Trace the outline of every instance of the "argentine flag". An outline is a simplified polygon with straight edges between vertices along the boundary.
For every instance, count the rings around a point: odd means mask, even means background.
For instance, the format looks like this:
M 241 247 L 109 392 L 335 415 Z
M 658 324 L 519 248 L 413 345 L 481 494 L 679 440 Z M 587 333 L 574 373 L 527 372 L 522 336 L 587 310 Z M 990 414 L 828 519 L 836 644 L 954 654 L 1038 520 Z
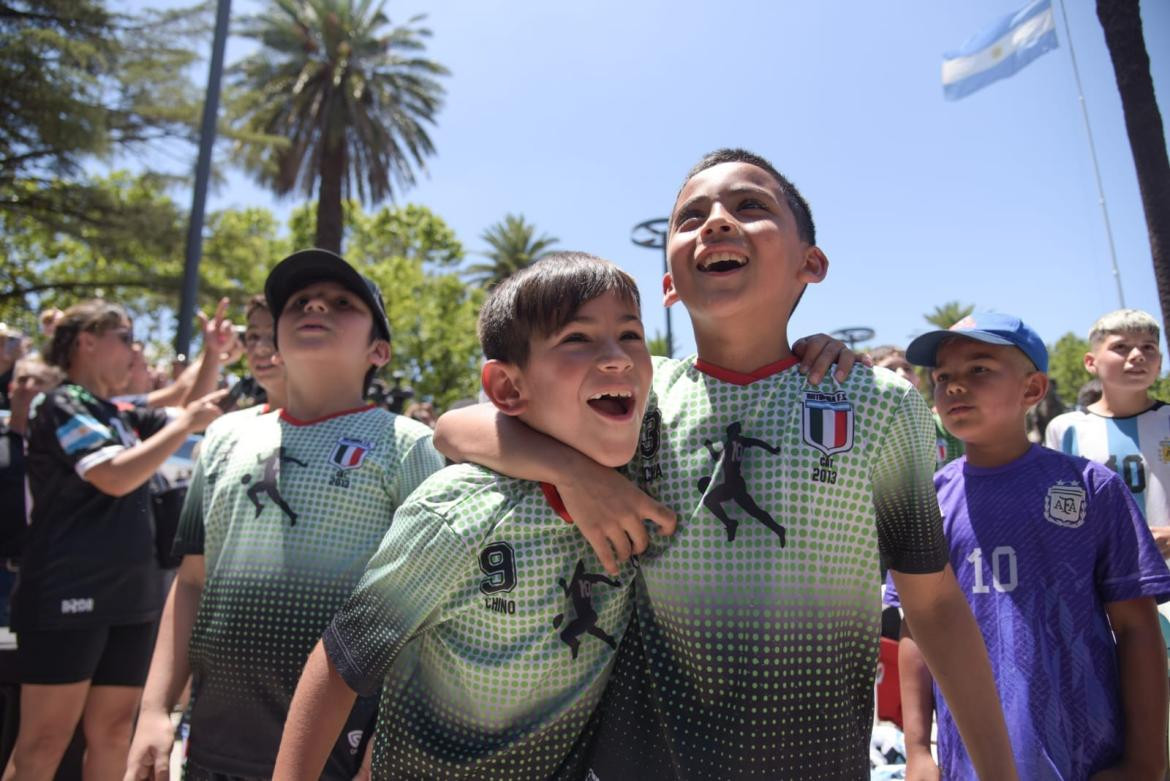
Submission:
M 942 68 L 942 79 L 945 97 L 950 100 L 962 98 L 998 80 L 1009 77 L 1041 55 L 1057 46 L 1053 11 L 1049 0 L 1035 0 L 1024 8 L 1002 19 L 970 38 L 956 51 L 945 53 Z

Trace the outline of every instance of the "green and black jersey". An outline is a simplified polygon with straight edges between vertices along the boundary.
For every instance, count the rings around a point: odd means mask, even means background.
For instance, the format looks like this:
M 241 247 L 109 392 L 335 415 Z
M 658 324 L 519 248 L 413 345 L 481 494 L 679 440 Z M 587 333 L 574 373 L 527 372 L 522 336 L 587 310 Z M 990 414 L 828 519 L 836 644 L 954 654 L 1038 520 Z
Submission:
M 626 565 L 616 579 L 607 575 L 583 536 L 554 509 L 559 500 L 550 486 L 508 478 L 475 465 L 458 465 L 431 476 L 398 511 L 393 524 L 359 584 L 325 634 L 325 647 L 333 664 L 354 691 L 367 695 L 382 685 L 372 770 L 376 779 L 537 779 L 581 776 L 580 757 L 574 753 L 603 689 L 617 647 L 630 621 L 633 565 Z
M 203 554 L 206 566 L 205 584 L 189 647 L 194 684 L 189 753 L 196 765 L 236 776 L 270 777 L 291 697 L 309 653 L 358 580 L 389 526 L 395 510 L 418 484 L 443 465 L 432 445 L 430 428 L 373 406 L 315 421 L 302 423 L 281 412 L 235 417 L 232 426 L 215 426 L 197 462 L 175 545 L 177 554 Z M 349 779 L 361 758 L 354 755 L 373 718 L 374 702 L 360 702 L 326 770 L 326 779 Z
M 709 779 L 866 779 L 881 610 L 879 552 L 887 565 L 908 574 L 940 571 L 948 555 L 932 481 L 936 438 L 928 409 L 914 388 L 887 371 L 855 368 L 846 382 L 810 386 L 789 360 L 743 376 L 694 361 L 657 361 L 654 383 L 657 407 L 647 413 L 637 464 L 647 491 L 680 513 L 678 529 L 672 539 L 652 535 L 652 547 L 641 559 L 634 624 L 622 646 L 599 717 L 602 725 L 591 756 L 591 769 L 600 781 L 631 777 Z

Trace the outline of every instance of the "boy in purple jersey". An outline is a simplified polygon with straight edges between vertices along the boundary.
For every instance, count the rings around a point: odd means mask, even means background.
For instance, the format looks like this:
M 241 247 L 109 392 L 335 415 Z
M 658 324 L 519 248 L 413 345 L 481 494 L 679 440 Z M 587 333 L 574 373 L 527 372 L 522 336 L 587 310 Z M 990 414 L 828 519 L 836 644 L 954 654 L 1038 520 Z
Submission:
M 965 443 L 965 456 L 943 468 L 935 477 L 953 568 L 985 637 L 1021 776 L 1025 779 L 1161 779 L 1165 770 L 1164 744 L 1167 716 L 1166 658 L 1158 627 L 1155 602 L 1170 598 L 1170 574 L 1130 493 L 1116 474 L 1102 465 L 1033 445 L 1025 435 L 1025 412 L 1046 395 L 1048 354 L 1038 335 L 1015 317 L 991 313 L 969 316 L 948 330 L 928 333 L 911 342 L 906 355 L 912 363 L 932 367 L 936 404 L 944 425 Z M 969 779 L 976 776 L 949 713 L 919 652 L 910 628 L 904 621 L 899 662 L 909 779 Z M 931 710 L 937 706 L 939 764 L 930 754 Z M 889 604 L 900 604 L 892 583 L 884 597 Z

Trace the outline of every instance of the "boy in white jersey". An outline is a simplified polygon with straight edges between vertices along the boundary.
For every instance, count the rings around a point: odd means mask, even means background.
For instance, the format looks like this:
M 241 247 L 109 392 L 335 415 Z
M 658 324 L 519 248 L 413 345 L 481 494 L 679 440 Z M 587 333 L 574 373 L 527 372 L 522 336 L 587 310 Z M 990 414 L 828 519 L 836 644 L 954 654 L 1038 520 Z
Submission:
M 601 695 L 617 645 L 629 623 L 632 566 L 613 579 L 569 521 L 552 486 L 509 478 L 470 463 L 442 470 L 420 486 L 402 507 L 358 586 L 310 656 L 289 713 L 274 777 L 285 781 L 317 779 L 331 742 L 357 695 L 383 689 L 375 741 L 373 775 L 377 779 L 454 778 L 533 779 L 582 777 L 581 756 L 572 754 Z M 483 307 L 478 328 L 486 360 L 482 373 L 484 391 L 497 408 L 611 468 L 627 464 L 633 456 L 649 391 L 651 366 L 643 335 L 636 283 L 613 264 L 581 253 L 555 253 L 499 284 Z
M 645 778 L 866 778 L 880 615 L 878 545 L 899 586 L 912 592 L 911 622 L 930 636 L 928 658 L 962 713 L 957 720 L 978 766 L 989 778 L 1015 778 L 1011 754 L 982 639 L 949 567 L 933 486 L 934 436 L 928 410 L 916 390 L 889 372 L 859 370 L 826 386 L 812 387 L 798 371 L 787 338 L 788 319 L 806 285 L 822 281 L 828 268 L 803 197 L 766 160 L 741 150 L 721 150 L 704 158 L 688 176 L 672 210 L 667 246 L 670 269 L 663 282 L 666 304 L 685 303 L 694 328 L 698 357 L 654 364 L 657 408 L 647 413 L 637 465 L 647 491 L 680 513 L 674 539 L 656 538 L 641 560 L 635 620 L 626 636 L 601 711 L 590 769 L 603 781 L 636 773 Z M 560 486 L 575 519 L 637 532 L 646 501 L 559 444 L 462 410 L 463 430 L 444 433 L 450 452 L 548 481 Z
M 193 678 L 186 778 L 199 781 L 270 777 L 272 773 L 284 719 L 304 659 L 358 579 L 389 525 L 395 509 L 420 482 L 443 466 L 427 427 L 362 401 L 371 373 L 390 359 L 389 326 L 379 289 L 334 253 L 316 249 L 294 253 L 273 268 L 264 290 L 285 372 L 285 408 L 258 415 L 236 415 L 232 424 L 209 432 L 195 469 L 174 547 L 183 562 L 166 604 L 130 756 L 127 779 L 157 777 L 166 773 L 173 735 L 169 714 L 189 675 Z M 347 781 L 357 772 L 376 711 L 375 698 L 366 698 L 349 712 L 347 726 L 328 737 L 334 750 L 319 777 Z
M 1053 419 L 1045 432 L 1045 446 L 1104 463 L 1119 474 L 1144 512 L 1152 533 L 1164 557 L 1170 558 L 1170 407 L 1150 395 L 1149 390 L 1159 377 L 1161 367 L 1160 326 L 1152 316 L 1140 310 L 1123 309 L 1104 315 L 1094 324 L 1089 333 L 1090 349 L 1084 356 L 1084 365 L 1101 383 L 1102 397 L 1085 410 L 1066 413 Z

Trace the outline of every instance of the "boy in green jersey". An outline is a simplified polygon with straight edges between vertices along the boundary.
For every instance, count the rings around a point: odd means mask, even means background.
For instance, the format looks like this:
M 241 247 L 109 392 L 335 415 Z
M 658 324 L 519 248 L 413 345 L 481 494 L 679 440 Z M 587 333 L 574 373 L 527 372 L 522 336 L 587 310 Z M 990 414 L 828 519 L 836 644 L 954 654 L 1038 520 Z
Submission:
M 403 506 L 353 594 L 334 619 L 310 657 L 290 709 L 276 768 L 276 779 L 317 779 L 334 736 L 357 696 L 382 689 L 372 768 L 375 779 L 461 778 L 534 779 L 582 776 L 581 755 L 573 753 L 604 688 L 617 645 L 630 622 L 632 567 L 611 578 L 580 534 L 572 527 L 552 486 L 506 477 L 468 463 L 445 469 L 424 482 Z M 628 464 L 634 453 L 649 392 L 651 363 L 644 339 L 636 283 L 611 263 L 580 253 L 555 253 L 499 284 L 480 313 L 479 336 L 487 359 L 482 371 L 483 389 L 496 408 L 610 468 Z
M 444 464 L 431 445 L 428 427 L 362 401 L 371 373 L 390 359 L 389 324 L 378 288 L 334 253 L 315 249 L 295 253 L 277 265 L 266 280 L 265 292 L 286 377 L 285 408 L 238 419 L 209 433 L 194 472 L 174 548 L 184 557 L 164 612 L 131 753 L 127 778 L 157 777 L 167 771 L 173 735 L 169 714 L 189 676 L 193 677 L 186 779 L 270 778 L 289 702 L 308 653 L 358 580 L 401 503 L 414 488 Z M 357 773 L 376 712 L 375 698 L 365 698 L 328 737 L 332 750 L 320 778 L 348 781 Z
M 667 239 L 669 271 L 663 279 L 665 304 L 684 303 L 691 318 L 699 355 L 682 361 L 656 360 L 653 398 L 635 464 L 646 492 L 679 513 L 674 538 L 655 537 L 640 558 L 635 619 L 622 643 L 601 709 L 590 771 L 602 781 L 638 774 L 642 778 L 867 778 L 880 612 L 879 553 L 899 585 L 915 595 L 905 606 L 916 635 L 929 634 L 928 660 L 949 700 L 976 766 L 986 778 L 1015 778 L 1011 751 L 981 636 L 951 571 L 933 484 L 935 439 L 928 409 L 917 391 L 888 371 L 858 369 L 815 387 L 799 371 L 787 339 L 788 320 L 806 286 L 824 280 L 829 263 L 817 244 L 810 209 L 795 187 L 764 159 L 741 150 L 721 150 L 705 157 L 689 174 L 672 210 Z M 645 537 L 641 521 L 655 505 L 564 446 L 474 410 L 458 412 L 454 432 L 441 421 L 435 440 L 448 454 L 557 484 L 579 525 L 608 526 L 600 535 L 612 539 Z

